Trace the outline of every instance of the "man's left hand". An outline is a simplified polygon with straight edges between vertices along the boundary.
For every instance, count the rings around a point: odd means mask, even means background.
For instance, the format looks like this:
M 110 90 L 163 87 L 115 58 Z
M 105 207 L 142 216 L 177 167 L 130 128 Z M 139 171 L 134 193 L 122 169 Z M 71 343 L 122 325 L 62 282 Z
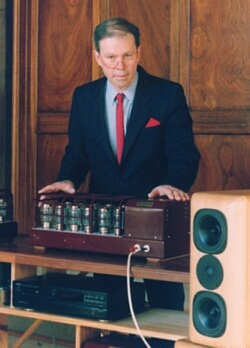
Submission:
M 156 187 L 148 194 L 148 198 L 153 198 L 162 196 L 166 196 L 170 199 L 173 200 L 182 201 L 186 201 L 190 199 L 189 194 L 175 187 L 168 185 L 161 185 Z

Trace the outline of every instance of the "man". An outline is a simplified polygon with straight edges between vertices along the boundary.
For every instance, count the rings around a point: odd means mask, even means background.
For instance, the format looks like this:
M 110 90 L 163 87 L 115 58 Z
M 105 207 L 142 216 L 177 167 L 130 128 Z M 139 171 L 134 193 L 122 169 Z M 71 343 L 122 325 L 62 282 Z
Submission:
M 139 30 L 136 26 L 121 18 L 113 18 L 99 24 L 96 28 L 94 34 L 95 52 L 95 59 L 103 71 L 105 77 L 76 88 L 73 98 L 70 115 L 68 136 L 69 140 L 58 176 L 58 181 L 40 190 L 40 194 L 58 191 L 73 193 L 84 181 L 89 170 L 90 176 L 89 192 L 101 194 L 124 195 L 130 195 L 153 198 L 159 196 L 166 196 L 171 199 L 180 200 L 189 200 L 188 191 L 193 183 L 197 173 L 199 160 L 199 153 L 194 143 L 192 128 L 192 122 L 188 109 L 182 87 L 176 83 L 150 75 L 139 65 L 141 51 Z M 125 139 L 123 149 L 117 151 L 116 126 L 116 118 L 117 94 L 123 94 L 124 124 Z

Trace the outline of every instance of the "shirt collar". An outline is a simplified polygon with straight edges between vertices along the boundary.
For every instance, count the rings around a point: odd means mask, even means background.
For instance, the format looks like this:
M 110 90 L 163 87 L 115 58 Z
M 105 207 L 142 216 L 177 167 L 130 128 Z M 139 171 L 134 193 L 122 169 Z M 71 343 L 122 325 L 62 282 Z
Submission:
M 133 99 L 135 94 L 136 87 L 138 82 L 138 73 L 137 71 L 135 77 L 131 85 L 125 90 L 121 92 L 124 93 L 126 97 L 130 102 L 134 100 Z M 110 100 L 114 101 L 117 94 L 118 93 L 119 93 L 113 86 L 110 82 L 111 81 L 107 80 L 106 92 L 106 96 L 108 100 Z

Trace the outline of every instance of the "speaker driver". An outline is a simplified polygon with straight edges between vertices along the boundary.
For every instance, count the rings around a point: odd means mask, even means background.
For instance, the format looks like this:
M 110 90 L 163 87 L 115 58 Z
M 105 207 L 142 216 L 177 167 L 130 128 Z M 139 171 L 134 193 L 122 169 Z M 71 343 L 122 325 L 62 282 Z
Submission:
M 216 338 L 221 336 L 224 334 L 226 327 L 226 306 L 224 301 L 222 297 L 218 294 L 206 291 L 199 291 L 195 296 L 193 302 L 193 323 L 197 331 L 202 335 Z
M 194 242 L 197 248 L 202 252 L 210 254 L 215 254 L 220 253 L 224 251 L 227 243 L 227 224 L 225 216 L 221 212 L 217 210 L 211 209 L 201 209 L 194 215 L 193 236 Z
M 197 277 L 201 285 L 205 288 L 209 290 L 213 290 L 219 287 L 221 284 L 223 280 L 223 268 L 219 260 L 215 256 L 211 255 L 206 255 L 202 257 L 201 257 L 197 265 L 196 271 Z

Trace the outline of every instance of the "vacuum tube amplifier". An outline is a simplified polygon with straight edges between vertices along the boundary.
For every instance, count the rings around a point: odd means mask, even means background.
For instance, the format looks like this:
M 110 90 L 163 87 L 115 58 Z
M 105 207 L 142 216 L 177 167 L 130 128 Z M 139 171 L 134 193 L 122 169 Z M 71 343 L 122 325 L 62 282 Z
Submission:
M 82 194 L 67 195 L 63 193 L 54 193 L 38 198 L 35 202 L 35 225 L 30 231 L 30 243 L 35 246 L 40 246 L 63 249 L 70 249 L 112 254 L 127 255 L 135 245 L 144 250 L 136 254 L 139 256 L 161 258 L 170 257 L 189 253 L 190 209 L 190 202 L 175 201 L 163 198 L 155 199 L 140 199 L 135 197 Z

